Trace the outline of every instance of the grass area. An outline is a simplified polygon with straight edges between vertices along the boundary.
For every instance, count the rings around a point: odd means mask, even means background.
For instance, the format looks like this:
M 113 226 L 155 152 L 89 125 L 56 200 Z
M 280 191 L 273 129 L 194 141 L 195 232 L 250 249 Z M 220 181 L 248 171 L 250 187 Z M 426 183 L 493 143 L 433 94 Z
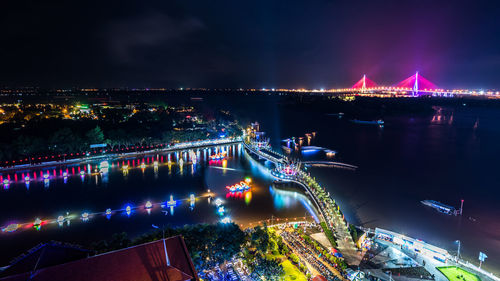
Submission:
M 300 271 L 288 258 L 282 255 L 277 255 L 267 254 L 266 257 L 269 258 L 277 259 L 281 260 L 280 264 L 282 265 L 285 273 L 284 278 L 285 281 L 307 281 L 305 274 Z
M 478 276 L 463 269 L 455 266 L 445 266 L 443 267 L 437 267 L 438 270 L 445 275 L 448 280 L 453 281 L 481 281 L 481 280 Z
M 287 259 L 280 264 L 283 266 L 285 273 L 285 280 L 306 281 L 307 281 L 307 279 L 305 275 L 294 265 Z

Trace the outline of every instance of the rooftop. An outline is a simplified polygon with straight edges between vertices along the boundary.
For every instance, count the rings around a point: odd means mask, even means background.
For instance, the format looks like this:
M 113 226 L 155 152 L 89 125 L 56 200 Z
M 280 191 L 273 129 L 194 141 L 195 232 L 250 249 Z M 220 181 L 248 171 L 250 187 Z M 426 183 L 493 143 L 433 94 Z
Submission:
M 96 280 L 118 280 L 125 281 L 129 280 L 140 281 L 177 281 L 198 280 L 198 277 L 182 237 L 178 236 L 174 236 L 169 238 L 98 255 L 61 264 L 42 268 L 36 267 L 29 271 L 0 279 L 1 281 L 28 280 L 40 281 L 49 280 L 53 281 L 64 280 L 81 281 L 85 280 L 89 281 Z M 38 258 L 43 259 L 43 252 Z

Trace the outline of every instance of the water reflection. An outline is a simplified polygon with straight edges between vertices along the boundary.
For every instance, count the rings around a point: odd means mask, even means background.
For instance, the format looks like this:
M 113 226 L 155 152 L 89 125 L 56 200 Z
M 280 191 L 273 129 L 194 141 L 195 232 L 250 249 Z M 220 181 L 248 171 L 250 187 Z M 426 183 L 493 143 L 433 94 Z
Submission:
M 296 207 L 298 201 L 300 203 L 314 219 L 315 221 L 319 223 L 319 220 L 314 209 L 312 203 L 309 198 L 301 193 L 295 191 L 291 191 L 279 189 L 274 186 L 269 186 L 269 190 L 273 198 L 274 207 L 279 210 L 282 209 L 288 209 Z

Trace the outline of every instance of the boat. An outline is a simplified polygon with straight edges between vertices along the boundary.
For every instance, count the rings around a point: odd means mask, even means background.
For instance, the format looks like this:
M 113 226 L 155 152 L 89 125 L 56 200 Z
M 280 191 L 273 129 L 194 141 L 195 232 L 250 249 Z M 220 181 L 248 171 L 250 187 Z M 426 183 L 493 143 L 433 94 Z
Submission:
M 225 153 L 227 152 L 221 152 L 223 153 L 218 153 L 214 155 L 211 155 L 210 158 L 212 160 L 221 160 L 225 159 L 227 154 Z
M 329 113 L 326 115 L 331 116 L 338 116 L 340 118 L 345 115 L 344 114 L 343 112 L 338 112 L 340 113 Z
M 362 124 L 377 125 L 381 126 L 384 125 L 384 121 L 380 119 L 378 120 L 370 120 L 372 121 L 366 120 L 362 120 L 354 119 L 350 121 L 357 124 Z
M 292 150 L 292 149 L 286 146 L 282 146 L 283 151 L 284 151 L 288 154 L 290 154 Z
M 324 150 L 327 157 L 332 157 L 336 155 L 336 151 L 328 149 L 326 149 Z
M 420 202 L 425 205 L 433 208 L 442 213 L 450 215 L 455 215 L 457 214 L 457 210 L 453 207 L 434 200 L 424 200 Z
M 250 189 L 250 187 L 248 183 L 244 181 L 241 181 L 240 183 L 230 186 L 226 186 L 227 189 L 231 192 L 240 192 L 245 191 Z

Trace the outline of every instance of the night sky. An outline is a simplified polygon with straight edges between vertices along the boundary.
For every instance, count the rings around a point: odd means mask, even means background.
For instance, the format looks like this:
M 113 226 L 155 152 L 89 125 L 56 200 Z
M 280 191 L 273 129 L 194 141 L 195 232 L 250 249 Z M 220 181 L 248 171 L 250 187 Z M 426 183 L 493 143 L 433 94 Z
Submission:
M 333 1 L 322 0 L 250 1 L 185 0 L 177 1 L 74 1 L 0 1 L 0 86 L 79 87 L 151 87 L 298 88 L 317 88 L 350 87 L 365 73 L 378 84 L 394 84 L 413 74 L 417 70 L 426 78 L 443 88 L 500 88 L 500 1 L 422 0 L 409 1 L 401 0 L 355 0 Z

